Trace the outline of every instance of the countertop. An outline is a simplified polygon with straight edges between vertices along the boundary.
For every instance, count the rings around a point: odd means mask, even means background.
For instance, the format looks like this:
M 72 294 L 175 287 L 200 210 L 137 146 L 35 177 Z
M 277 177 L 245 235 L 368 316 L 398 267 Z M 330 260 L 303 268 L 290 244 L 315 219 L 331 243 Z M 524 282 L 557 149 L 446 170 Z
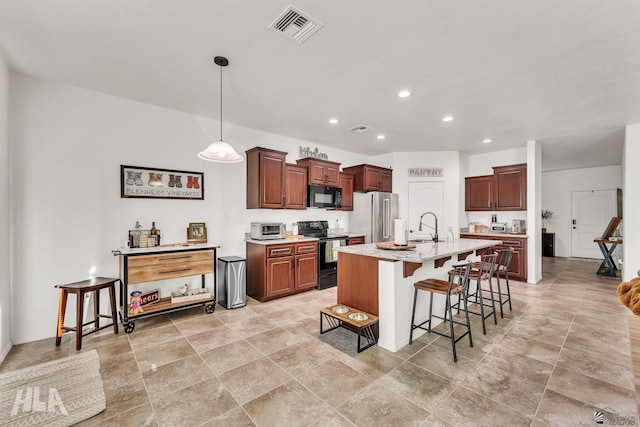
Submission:
M 318 241 L 318 238 L 310 237 L 302 237 L 298 238 L 281 239 L 263 240 L 258 240 L 247 238 L 244 240 L 248 243 L 251 243 L 261 245 L 288 244 L 286 243 L 298 243 L 314 241 Z
M 484 232 L 476 233 L 462 232 L 459 234 L 464 235 L 469 235 L 481 237 L 484 236 L 490 237 L 507 238 L 511 237 L 512 238 L 527 238 L 529 237 L 525 234 L 527 233 L 496 233 L 498 232 L 490 233 L 482 233 Z
M 197 250 L 218 248 L 218 244 L 208 243 L 195 244 L 177 243 L 176 244 L 164 245 L 152 247 L 134 248 L 123 247 L 116 250 L 112 251 L 114 255 L 128 255 L 146 253 L 158 253 L 176 251 Z
M 496 245 L 503 242 L 495 240 L 466 239 L 462 238 L 447 242 L 442 242 L 434 243 L 432 242 L 416 244 L 416 248 L 404 250 L 388 250 L 378 249 L 375 243 L 364 244 L 337 248 L 337 251 L 347 253 L 386 259 L 414 262 L 422 262 L 459 254 Z

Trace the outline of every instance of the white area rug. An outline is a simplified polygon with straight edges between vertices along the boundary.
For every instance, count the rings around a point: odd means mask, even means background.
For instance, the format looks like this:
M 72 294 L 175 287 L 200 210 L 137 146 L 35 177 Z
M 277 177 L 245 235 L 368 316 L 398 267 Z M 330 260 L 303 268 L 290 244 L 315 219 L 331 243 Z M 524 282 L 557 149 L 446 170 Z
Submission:
M 0 374 L 0 426 L 70 426 L 102 412 L 105 408 L 106 402 L 100 371 L 99 357 L 96 349 L 86 353 L 72 356 L 11 372 Z

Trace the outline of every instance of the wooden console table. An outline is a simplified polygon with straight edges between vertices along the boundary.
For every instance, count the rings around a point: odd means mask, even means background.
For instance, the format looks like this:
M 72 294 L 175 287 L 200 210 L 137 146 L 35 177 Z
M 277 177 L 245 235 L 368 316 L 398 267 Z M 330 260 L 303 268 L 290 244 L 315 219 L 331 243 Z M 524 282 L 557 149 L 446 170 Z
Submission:
M 112 252 L 120 258 L 120 278 L 121 282 L 120 297 L 120 319 L 126 333 L 132 333 L 135 327 L 134 319 L 140 318 L 202 305 L 207 313 L 213 313 L 216 305 L 216 284 L 217 278 L 215 272 L 217 246 L 201 245 L 162 247 L 139 249 L 120 250 Z M 213 292 L 209 298 L 199 300 L 171 303 L 171 296 L 162 298 L 158 302 L 144 306 L 144 312 L 133 315 L 129 313 L 129 285 L 183 277 L 201 275 L 202 281 L 202 288 L 205 288 L 205 274 L 213 274 Z

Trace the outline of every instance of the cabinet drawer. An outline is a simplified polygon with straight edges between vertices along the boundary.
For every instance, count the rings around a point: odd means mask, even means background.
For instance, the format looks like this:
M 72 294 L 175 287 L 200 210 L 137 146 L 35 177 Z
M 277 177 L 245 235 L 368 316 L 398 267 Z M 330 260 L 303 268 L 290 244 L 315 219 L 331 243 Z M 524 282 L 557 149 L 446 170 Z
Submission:
M 173 278 L 182 277 L 213 273 L 214 267 L 213 250 L 206 251 L 188 252 L 132 257 L 128 261 L 128 283 L 133 284 Z
M 279 246 L 274 245 L 272 246 L 267 246 L 267 257 L 271 258 L 274 257 L 292 256 L 294 254 L 294 250 L 293 245 Z
M 297 244 L 296 247 L 296 254 L 306 254 L 313 253 L 317 252 L 318 248 L 318 244 L 315 242 L 311 243 L 305 244 Z
M 499 246 L 504 247 L 509 247 L 520 248 L 524 246 L 524 240 L 522 239 L 515 239 L 503 238 L 505 239 L 500 239 L 503 243 Z

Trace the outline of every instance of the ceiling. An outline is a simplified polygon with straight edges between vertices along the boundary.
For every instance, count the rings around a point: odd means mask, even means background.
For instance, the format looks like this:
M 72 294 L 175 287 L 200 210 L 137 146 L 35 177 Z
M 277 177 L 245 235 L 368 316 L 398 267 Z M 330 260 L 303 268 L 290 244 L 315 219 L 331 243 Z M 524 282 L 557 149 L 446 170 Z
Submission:
M 203 116 L 219 119 L 220 71 L 212 57 L 222 55 L 231 61 L 223 74 L 224 121 L 367 155 L 406 151 L 461 150 L 470 154 L 524 147 L 529 139 L 541 142 L 544 170 L 621 164 L 625 125 L 640 122 L 640 1 L 422 0 L 323 0 L 181 0 L 91 0 L 0 0 L 0 52 L 13 71 Z M 268 27 L 290 3 L 325 26 L 301 45 Z M 359 134 L 347 130 L 362 124 L 373 130 Z M 405 88 L 413 94 L 401 100 L 396 94 Z M 455 117 L 450 123 L 441 122 L 446 114 Z M 332 116 L 341 120 L 334 126 L 327 122 Z M 387 137 L 377 141 L 379 132 Z

